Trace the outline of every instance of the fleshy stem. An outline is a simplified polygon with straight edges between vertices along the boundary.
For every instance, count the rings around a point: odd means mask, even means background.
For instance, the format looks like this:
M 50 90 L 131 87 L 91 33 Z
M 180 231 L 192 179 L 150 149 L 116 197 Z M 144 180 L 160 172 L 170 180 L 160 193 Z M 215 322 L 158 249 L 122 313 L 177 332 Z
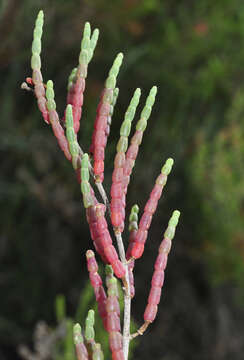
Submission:
M 45 121 L 45 122 L 49 124 L 48 112 L 46 108 L 45 88 L 43 83 L 43 79 L 41 71 L 41 60 L 40 56 L 41 52 L 41 41 L 43 29 L 44 15 L 42 10 L 40 10 L 37 17 L 33 34 L 32 51 L 31 63 L 32 73 L 32 77 L 31 82 L 34 86 L 34 92 L 37 99 L 37 103 L 40 110 Z
M 81 51 L 79 57 L 79 63 L 78 67 L 73 69 L 69 77 L 68 82 L 68 88 L 67 103 L 72 105 L 73 114 L 74 120 L 74 130 L 76 134 L 79 130 L 80 126 L 80 121 L 82 112 L 83 100 L 83 93 L 84 95 L 86 77 L 87 75 L 88 65 L 93 55 L 96 44 L 98 39 L 99 33 L 98 29 L 95 29 L 91 36 L 91 28 L 89 22 L 86 22 L 84 28 L 83 36 L 81 44 Z
M 130 340 L 131 339 L 143 334 L 147 328 L 154 320 L 157 314 L 158 309 L 158 305 L 160 301 L 161 293 L 164 282 L 164 275 L 167 264 L 168 255 L 170 251 L 172 242 L 179 219 L 180 215 L 180 211 L 175 210 L 172 215 L 170 219 L 162 241 L 159 247 L 158 254 L 157 258 L 154 265 L 154 271 L 151 283 L 151 287 L 150 292 L 148 298 L 148 303 L 145 310 L 144 315 L 144 323 L 135 333 L 130 336 Z
M 97 111 L 92 138 L 92 143 L 90 147 L 90 151 L 93 155 L 94 159 L 94 173 L 96 177 L 96 182 L 103 182 L 104 176 L 104 161 L 105 149 L 107 141 L 108 119 L 110 116 L 111 105 L 113 104 L 114 90 L 115 92 L 116 81 L 123 58 L 123 54 L 119 53 L 116 57 L 110 70 L 109 75 L 105 83 L 105 88 L 101 96 Z
M 157 87 L 153 86 L 150 91 L 148 96 L 146 100 L 146 103 L 141 113 L 140 118 L 136 126 L 136 130 L 133 136 L 130 141 L 130 145 L 126 153 L 126 157 L 124 166 L 123 171 L 124 175 L 123 188 L 124 196 L 126 196 L 127 192 L 128 185 L 130 181 L 130 177 L 136 160 L 140 144 L 141 144 L 144 132 L 147 126 L 147 122 L 150 116 L 157 92 Z
M 46 100 L 47 98 L 46 106 L 48 111 L 49 119 L 54 134 L 57 139 L 59 146 L 64 153 L 65 157 L 70 161 L 71 161 L 72 157 L 70 153 L 69 148 L 68 142 L 64 132 L 64 130 L 60 123 L 59 118 L 59 116 L 56 110 L 56 105 L 54 97 L 54 94 L 53 83 L 50 79 L 47 83 L 46 88 Z
M 86 346 L 84 343 L 84 340 L 81 332 L 81 328 L 79 324 L 77 323 L 73 328 L 73 335 L 74 343 L 76 348 L 76 352 L 77 360 L 88 360 L 88 354 Z
M 41 43 L 44 15 L 42 9 L 38 14 L 33 35 L 32 50 L 31 67 L 33 71 L 32 78 L 27 78 L 27 82 L 34 86 L 34 90 L 37 100 L 38 106 L 46 123 L 50 123 L 49 114 L 50 110 L 55 121 L 52 124 L 53 130 L 61 148 L 64 152 L 66 157 L 71 160 L 71 156 L 69 152 L 69 147 L 65 138 L 61 123 L 59 120 L 56 110 L 56 105 L 54 100 L 53 83 L 49 81 L 49 87 L 48 91 L 49 99 L 46 98 L 46 94 L 41 72 L 41 60 L 40 56 L 41 52 Z M 68 83 L 68 91 L 70 91 L 72 86 L 74 87 L 77 81 L 77 71 L 82 65 L 86 67 L 92 58 L 97 41 L 99 33 L 98 29 L 95 29 L 91 36 L 90 31 L 90 24 L 86 23 L 84 31 L 84 35 L 82 40 L 80 57 L 79 58 L 79 67 L 72 70 Z M 79 164 L 84 153 L 75 139 L 72 133 L 70 139 L 76 149 L 75 154 L 75 159 L 72 159 L 73 165 L 76 168 L 76 160 Z M 102 185 L 103 184 L 96 184 L 98 190 L 102 198 L 105 205 L 109 208 L 109 204 L 107 196 Z M 89 171 L 94 179 L 94 173 L 89 160 Z M 30 89 L 26 83 L 22 84 L 22 88 L 30 90 Z M 70 124 L 74 131 L 74 120 L 72 116 Z M 86 77 L 86 71 L 83 75 Z M 116 94 L 118 95 L 118 90 L 116 90 Z M 116 103 L 116 95 L 114 100 Z M 46 109 L 49 105 L 50 109 Z M 72 98 L 71 104 L 74 100 Z M 77 147 L 78 151 L 79 155 L 77 153 Z M 71 129 L 69 131 L 73 132 Z M 73 106 L 72 109 L 74 111 Z
M 118 231 L 123 232 L 124 226 L 124 222 L 125 214 L 124 210 L 125 208 L 123 192 L 123 180 L 124 178 L 123 169 L 125 162 L 125 153 L 127 149 L 128 145 L 128 137 L 130 133 L 131 129 L 131 124 L 133 120 L 139 102 L 141 91 L 138 87 L 135 91 L 125 114 L 124 120 L 121 126 L 120 131 L 120 137 L 116 148 L 117 152 L 114 161 L 114 168 L 112 176 L 112 182 L 110 194 L 111 194 L 111 223 Z
M 83 150 L 81 148 L 78 143 L 76 134 L 74 128 L 73 116 L 72 109 L 72 105 L 68 104 L 66 108 L 65 116 L 66 128 L 66 136 L 68 141 L 69 147 L 70 152 L 72 157 L 72 163 L 73 167 L 77 172 L 79 175 L 80 171 L 81 163 L 81 159 L 84 154 Z M 105 205 L 108 206 L 109 202 L 107 196 L 103 187 L 101 183 L 99 183 L 95 182 L 97 188 L 102 198 Z M 88 168 L 90 173 L 94 179 L 95 180 L 93 169 L 91 164 L 89 160 L 88 161 Z

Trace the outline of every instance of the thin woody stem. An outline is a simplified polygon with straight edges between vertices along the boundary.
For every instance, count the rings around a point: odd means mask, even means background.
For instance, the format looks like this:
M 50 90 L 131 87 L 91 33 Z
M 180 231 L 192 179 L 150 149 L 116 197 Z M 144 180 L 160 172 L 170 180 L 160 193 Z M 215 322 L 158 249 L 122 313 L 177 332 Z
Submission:
M 130 335 L 130 340 L 131 340 L 140 335 L 143 335 L 146 330 L 150 324 L 151 323 L 146 321 L 136 332 Z
M 106 207 L 107 208 L 108 208 L 109 213 L 110 211 L 109 201 L 105 191 L 101 182 L 96 182 L 95 180 L 95 184 L 101 196 Z
M 129 347 L 130 339 L 130 328 L 131 306 L 130 288 L 129 277 L 128 266 L 127 261 L 125 255 L 125 251 L 122 239 L 121 233 L 115 231 L 116 238 L 119 252 L 120 258 L 122 262 L 125 267 L 126 272 L 125 277 L 124 301 L 124 314 L 123 335 L 123 345 L 124 359 L 127 360 L 128 358 Z

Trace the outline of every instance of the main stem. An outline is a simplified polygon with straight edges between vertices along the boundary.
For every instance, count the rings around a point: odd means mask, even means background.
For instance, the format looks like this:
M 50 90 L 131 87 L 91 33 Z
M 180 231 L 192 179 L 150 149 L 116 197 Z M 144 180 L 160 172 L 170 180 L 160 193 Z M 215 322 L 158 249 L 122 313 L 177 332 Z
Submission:
M 125 268 L 125 277 L 124 300 L 124 312 L 123 335 L 123 346 L 124 360 L 128 360 L 129 347 L 130 339 L 131 341 L 130 330 L 131 305 L 130 287 L 129 278 L 129 273 L 127 261 L 126 259 L 124 245 L 122 239 L 121 233 L 115 230 L 115 234 L 117 242 L 119 253 L 120 258 Z M 103 187 L 102 183 L 94 181 L 105 205 L 108 207 L 109 213 L 110 211 L 109 202 L 105 191 Z M 90 172 L 94 175 L 92 167 L 89 161 Z M 82 149 L 80 149 L 81 157 L 83 153 Z
M 120 258 L 122 262 L 125 267 L 126 272 L 125 277 L 125 283 L 126 281 L 124 292 L 124 313 L 123 334 L 123 344 L 124 360 L 128 359 L 129 346 L 130 340 L 130 327 L 131 305 L 130 287 L 129 278 L 129 274 L 127 261 L 125 256 L 125 252 L 123 243 L 121 233 L 115 231 L 116 239 L 117 241 Z

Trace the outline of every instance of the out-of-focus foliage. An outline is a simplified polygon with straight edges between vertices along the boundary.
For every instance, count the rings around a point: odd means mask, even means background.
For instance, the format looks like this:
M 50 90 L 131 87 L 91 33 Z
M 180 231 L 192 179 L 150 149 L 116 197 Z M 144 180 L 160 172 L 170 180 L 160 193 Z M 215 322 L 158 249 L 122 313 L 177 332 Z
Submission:
M 52 330 L 46 323 L 40 322 L 36 325 L 33 337 L 34 347 L 34 352 L 24 345 L 20 345 L 18 351 L 23 360 L 35 359 L 38 360 L 76 360 L 74 344 L 73 343 L 73 327 L 77 322 L 80 323 L 84 330 L 85 322 L 87 315 L 89 309 L 95 309 L 95 342 L 102 344 L 104 358 L 110 358 L 110 352 L 107 332 L 104 329 L 102 321 L 98 314 L 97 305 L 94 298 L 94 292 L 89 280 L 81 293 L 76 313 L 74 318 L 67 317 L 66 304 L 66 300 L 64 296 L 60 294 L 56 296 L 55 303 L 55 309 L 57 325 Z M 120 308 L 122 315 L 124 306 L 123 301 L 123 295 L 121 286 L 119 286 L 119 294 Z M 131 358 L 136 345 L 139 342 L 136 340 L 131 344 L 130 357 Z M 132 318 L 131 325 L 131 330 L 133 334 L 138 328 Z
M 39 9 L 43 7 L 45 14 L 42 53 L 42 69 L 45 81 L 53 79 L 59 113 L 64 112 L 67 78 L 72 68 L 77 65 L 82 29 L 86 19 L 101 31 L 97 49 L 89 68 L 80 138 L 83 148 L 88 150 L 98 98 L 113 59 L 119 51 L 124 52 L 125 58 L 119 78 L 120 93 L 114 115 L 106 158 L 105 187 L 109 188 L 116 140 L 123 115 L 135 88 L 142 87 L 142 106 L 151 85 L 158 85 L 159 91 L 137 161 L 128 195 L 128 208 L 137 201 L 142 209 L 155 179 L 166 157 L 172 156 L 176 161 L 153 224 L 148 247 L 143 260 L 136 266 L 137 297 L 134 304 L 136 319 L 140 320 L 144 309 L 145 284 L 150 282 L 150 270 L 165 226 L 172 209 L 180 208 L 182 215 L 166 283 L 165 297 L 155 327 L 155 335 L 148 336 L 140 347 L 139 358 L 143 355 L 177 359 L 190 358 L 209 359 L 242 359 L 243 342 L 237 341 L 239 333 L 218 331 L 220 324 L 240 319 L 230 299 L 220 306 L 220 298 L 209 284 L 223 284 L 231 294 L 238 284 L 237 296 L 243 291 L 244 259 L 244 222 L 243 203 L 244 181 L 243 167 L 244 61 L 244 2 L 240 0 L 188 0 L 118 0 L 114 1 L 2 0 L 0 4 L 0 111 L 1 115 L 0 128 L 1 173 L 0 186 L 1 219 L 0 250 L 0 286 L 2 295 L 0 301 L 0 335 L 2 346 L 0 357 L 12 351 L 16 344 L 30 340 L 34 324 L 41 319 L 53 324 L 52 306 L 56 293 L 64 293 L 67 300 L 67 314 L 73 314 L 78 302 L 80 290 L 87 276 L 84 260 L 85 250 L 91 246 L 89 234 L 81 204 L 80 193 L 70 166 L 59 151 L 49 128 L 42 120 L 32 94 L 20 91 L 20 83 L 30 74 L 30 55 L 34 20 Z M 174 334 L 164 340 L 160 339 L 163 333 L 161 324 Z M 201 319 L 199 313 L 212 307 L 207 321 Z M 189 322 L 180 321 L 188 331 L 179 330 L 179 322 L 185 315 Z M 200 328 L 206 336 L 194 338 Z M 183 297 L 185 301 L 178 303 L 168 300 Z M 184 288 L 190 298 L 182 295 Z

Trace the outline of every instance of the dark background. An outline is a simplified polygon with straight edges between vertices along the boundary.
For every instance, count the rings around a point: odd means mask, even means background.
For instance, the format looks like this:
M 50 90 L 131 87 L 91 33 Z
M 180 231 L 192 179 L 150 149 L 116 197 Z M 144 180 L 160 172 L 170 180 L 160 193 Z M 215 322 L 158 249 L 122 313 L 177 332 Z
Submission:
M 106 154 L 105 188 L 109 191 L 116 142 L 123 116 L 135 88 L 142 87 L 141 109 L 151 87 L 156 84 L 159 89 L 157 97 L 140 150 L 128 192 L 128 208 L 136 202 L 143 207 L 164 161 L 171 155 L 176 161 L 152 224 L 144 257 L 136 265 L 136 293 L 132 310 L 135 321 L 141 324 L 158 245 L 173 209 L 180 209 L 182 214 L 168 263 L 166 280 L 157 318 L 135 349 L 134 359 L 184 360 L 243 359 L 244 301 L 244 123 L 244 2 L 240 0 L 162 0 L 116 0 L 112 1 L 38 0 L 0 0 L 0 202 L 1 206 L 0 233 L 0 360 L 19 359 L 16 348 L 22 343 L 31 345 L 33 330 L 38 320 L 45 320 L 50 327 L 55 327 L 54 301 L 58 293 L 64 294 L 67 301 L 67 313 L 72 318 L 78 303 L 80 294 L 87 281 L 84 254 L 91 245 L 79 188 L 70 165 L 58 148 L 50 129 L 42 120 L 33 95 L 20 89 L 21 84 L 31 73 L 30 64 L 32 33 L 37 12 L 42 8 L 46 14 L 42 43 L 42 71 L 45 81 L 52 78 L 55 88 L 57 107 L 61 115 L 64 109 L 68 74 L 77 64 L 83 28 L 85 21 L 100 29 L 100 37 L 94 57 L 89 67 L 79 142 L 84 150 L 88 150 L 98 100 L 105 79 L 116 54 L 121 51 L 126 55 L 118 80 L 120 93 L 113 118 L 110 139 Z

